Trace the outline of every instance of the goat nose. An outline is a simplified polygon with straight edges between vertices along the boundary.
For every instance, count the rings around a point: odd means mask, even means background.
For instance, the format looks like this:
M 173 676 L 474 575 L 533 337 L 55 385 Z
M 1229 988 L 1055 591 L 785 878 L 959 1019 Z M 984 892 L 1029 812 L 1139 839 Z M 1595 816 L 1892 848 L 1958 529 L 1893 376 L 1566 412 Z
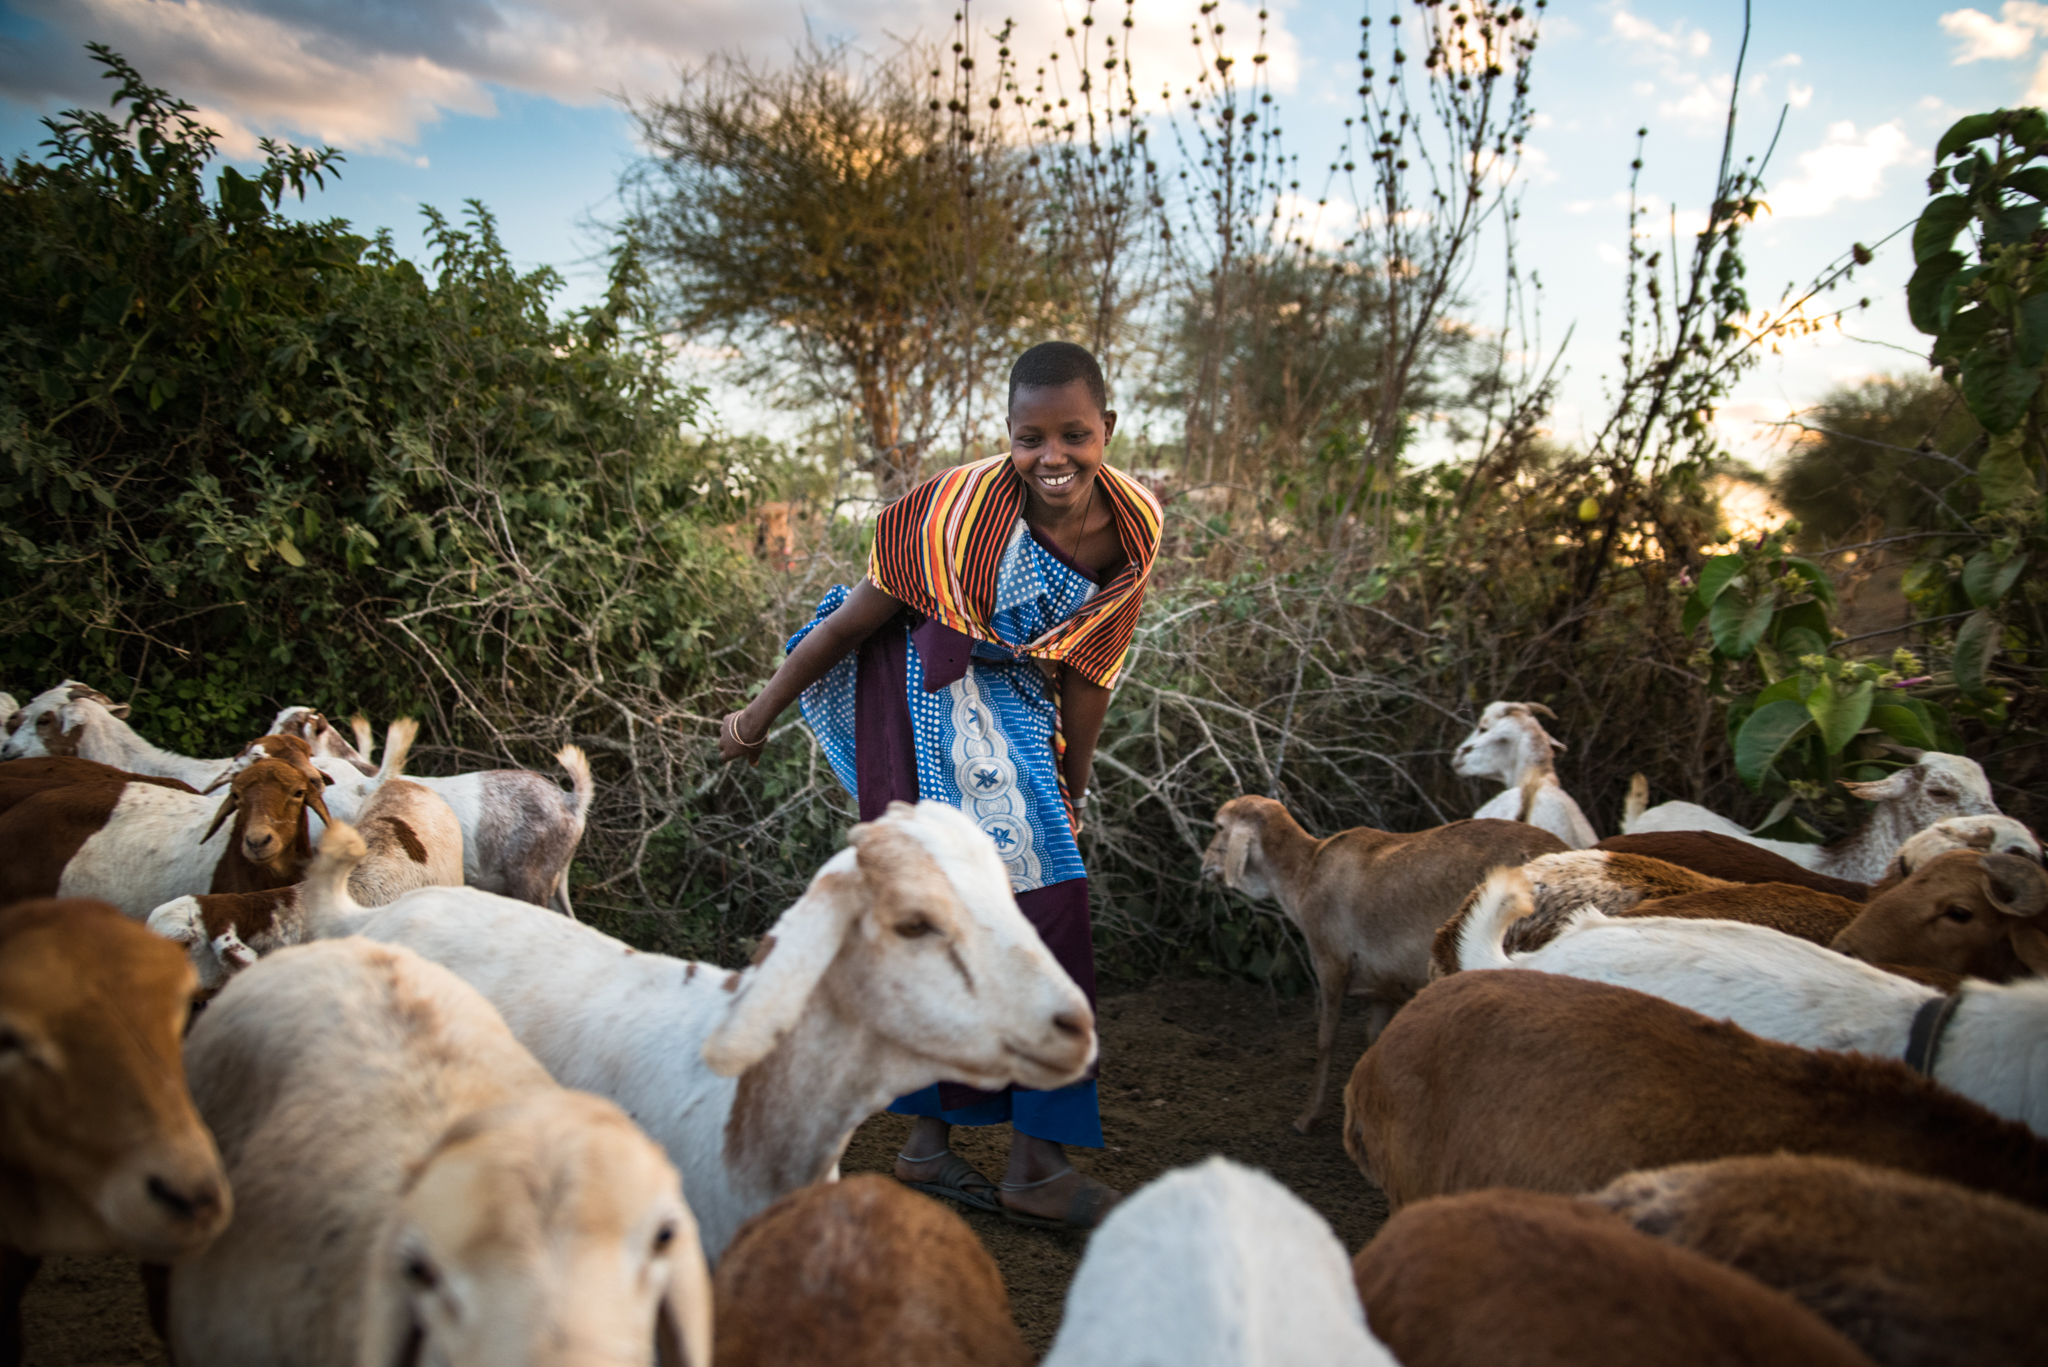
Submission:
M 151 1199 L 164 1208 L 176 1219 L 186 1222 L 203 1222 L 211 1219 L 221 1209 L 222 1199 L 219 1183 L 211 1180 L 203 1181 L 189 1190 L 181 1191 L 164 1178 L 153 1175 L 147 1179 L 146 1189 Z
M 1079 1038 L 1085 1035 L 1087 1026 L 1081 1018 L 1070 1012 L 1063 1012 L 1054 1016 L 1052 1024 L 1059 1033 L 1070 1038 Z

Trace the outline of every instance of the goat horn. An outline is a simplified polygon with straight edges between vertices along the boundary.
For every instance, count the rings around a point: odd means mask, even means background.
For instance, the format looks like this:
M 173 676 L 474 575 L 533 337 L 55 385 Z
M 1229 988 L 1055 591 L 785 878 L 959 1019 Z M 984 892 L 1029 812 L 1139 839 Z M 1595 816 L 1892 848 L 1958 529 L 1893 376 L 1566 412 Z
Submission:
M 238 795 L 231 789 L 203 836 L 200 843 L 204 845 L 220 827 L 225 820 L 238 807 Z
M 1558 720 L 1557 714 L 1549 707 L 1538 702 L 1528 702 L 1522 705 L 1532 713 L 1538 714 L 1553 721 Z
M 2048 908 L 2048 875 L 2041 868 L 2018 856 L 2003 854 L 1988 854 L 1980 857 L 1979 864 L 1984 892 L 1994 907 L 2005 914 L 2017 917 L 2033 917 Z
M 1879 742 L 1882 749 L 1901 756 L 1915 763 L 1922 759 L 1927 752 L 1919 748 L 1903 745 L 1889 741 Z
M 202 795 L 209 794 L 230 782 L 237 772 L 236 768 L 232 763 L 221 772 L 205 789 L 201 790 Z

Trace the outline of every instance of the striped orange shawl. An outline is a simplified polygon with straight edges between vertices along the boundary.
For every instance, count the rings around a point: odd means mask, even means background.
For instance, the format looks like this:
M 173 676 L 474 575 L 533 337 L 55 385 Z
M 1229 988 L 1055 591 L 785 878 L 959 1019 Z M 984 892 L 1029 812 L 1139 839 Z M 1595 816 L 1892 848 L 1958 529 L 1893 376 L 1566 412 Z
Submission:
M 1021 655 L 1068 664 L 1099 686 L 1113 686 L 1125 661 L 1160 538 L 1162 514 L 1156 499 L 1140 483 L 1106 465 L 1097 468 L 1097 486 L 1109 505 L 1127 563 L 1114 579 L 1071 616 L 1028 643 L 1003 642 L 987 624 L 994 605 L 999 563 L 1021 516 L 1025 491 L 1006 454 L 937 473 L 884 510 L 879 518 L 868 575 L 881 588 L 919 612 L 977 640 L 1006 646 Z

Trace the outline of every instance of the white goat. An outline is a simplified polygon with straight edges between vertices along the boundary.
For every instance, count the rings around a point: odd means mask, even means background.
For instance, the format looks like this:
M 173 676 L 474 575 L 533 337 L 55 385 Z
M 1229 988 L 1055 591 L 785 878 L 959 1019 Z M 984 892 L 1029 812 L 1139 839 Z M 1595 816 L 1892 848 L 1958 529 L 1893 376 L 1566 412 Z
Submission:
M 176 1361 L 226 1367 L 395 1367 L 416 1363 L 571 1367 L 652 1363 L 659 1331 L 671 1329 L 692 1367 L 708 1367 L 711 1311 L 708 1278 L 674 1168 L 616 1105 L 560 1088 L 510 1033 L 490 1004 L 453 974 L 402 948 L 352 940 L 286 949 L 234 980 L 194 1025 L 184 1051 L 193 1097 L 226 1156 L 238 1203 L 230 1229 L 203 1254 L 174 1265 L 169 1288 L 170 1338 Z
M 362 845 L 344 826 L 331 829 L 306 881 L 309 918 L 317 935 L 357 934 L 404 944 L 456 971 L 499 1007 L 514 1032 L 563 1083 L 610 1095 L 649 1129 L 683 1173 L 708 1255 L 715 1260 L 743 1221 L 789 1191 L 832 1176 L 854 1128 L 896 1097 L 947 1079 L 984 1087 L 1056 1088 L 1078 1079 L 1095 1056 L 1094 1020 L 1085 999 L 1020 912 L 989 837 L 953 807 L 893 803 L 882 819 L 853 828 L 850 846 L 825 863 L 802 898 L 776 921 L 749 970 L 734 971 L 637 951 L 598 931 L 474 889 L 424 889 L 366 913 L 351 903 L 344 880 Z
M 1757 926 L 1729 921 L 1665 918 L 1614 918 L 1590 909 L 1577 913 L 1551 942 L 1529 953 L 1509 954 L 1502 947 L 1508 925 L 1534 908 L 1531 884 L 1519 869 L 1501 869 L 1490 876 L 1461 932 L 1457 954 L 1462 969 L 1528 969 L 1631 988 L 1734 1024 L 1759 1036 L 1806 1048 L 1847 1051 L 1897 1058 L 1906 1054 L 1915 1014 L 1941 992 L 1820 946 Z M 1934 1049 L 1931 1075 L 1940 1083 L 1988 1108 L 2048 1136 L 2048 980 L 1996 984 L 1966 979 Z
M 1475 730 L 1460 743 L 1453 755 L 1453 769 L 1459 776 L 1495 779 L 1506 786 L 1476 812 L 1474 817 L 1523 821 L 1551 832 L 1573 849 L 1593 846 L 1600 839 L 1576 801 L 1564 790 L 1555 772 L 1554 756 L 1567 748 L 1548 734 L 1536 714 L 1555 720 L 1555 714 L 1541 703 L 1496 701 L 1486 707 Z
M 195 759 L 164 750 L 146 740 L 125 722 L 131 708 L 84 684 L 69 680 L 36 696 L 17 712 L 18 721 L 0 748 L 0 760 L 50 755 L 71 755 L 103 763 L 131 773 L 176 778 L 200 792 L 208 788 L 228 764 L 228 760 Z
M 1901 845 L 1915 833 L 1949 817 L 1999 815 L 1987 778 L 1979 765 L 1965 757 L 1935 752 L 1915 752 L 1916 762 L 1878 781 L 1841 783 L 1852 795 L 1875 803 L 1863 826 L 1850 836 L 1826 846 L 1758 838 L 1730 820 L 1692 802 L 1669 802 L 1645 808 L 1647 785 L 1638 779 L 1631 787 L 1623 830 L 1628 834 L 1653 831 L 1704 830 L 1731 836 L 1770 850 L 1807 868 L 1853 882 L 1877 882 Z
M 1971 849 L 1981 852 L 2015 854 L 2038 864 L 2044 862 L 2041 842 L 2024 823 L 2005 815 L 1955 817 L 1937 822 L 1909 837 L 1900 847 L 1886 868 L 1879 885 L 1900 881 L 1937 856 L 1950 850 Z
M 307 741 L 315 756 L 344 760 L 364 775 L 375 775 L 378 767 L 370 761 L 371 745 L 371 730 L 367 719 L 359 715 L 350 719 L 355 738 L 354 743 L 343 737 L 325 716 L 309 705 L 294 705 L 280 710 L 266 734 L 292 735 Z
M 1346 1252 L 1322 1217 L 1270 1176 L 1219 1157 L 1162 1176 L 1116 1206 L 1093 1235 L 1069 1289 L 1060 1330 L 1045 1360 L 1045 1367 L 1319 1367 L 1394 1367 L 1395 1358 L 1369 1331 Z

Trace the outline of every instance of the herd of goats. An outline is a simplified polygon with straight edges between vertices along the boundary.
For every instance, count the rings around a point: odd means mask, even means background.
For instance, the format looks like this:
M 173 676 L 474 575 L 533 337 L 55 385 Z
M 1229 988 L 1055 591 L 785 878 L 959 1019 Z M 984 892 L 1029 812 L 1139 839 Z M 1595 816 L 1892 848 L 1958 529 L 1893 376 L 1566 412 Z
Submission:
M 993 1262 L 959 1215 L 879 1175 L 834 1180 L 853 1130 L 895 1098 L 941 1081 L 1051 1089 L 1084 1077 L 1098 1052 L 1092 1010 L 1016 907 L 997 851 L 958 810 L 926 801 L 857 826 L 738 971 L 635 950 L 575 920 L 565 879 L 594 791 L 581 750 L 558 753 L 572 788 L 524 769 L 405 778 L 412 723 L 346 738 L 316 710 L 295 706 L 233 758 L 197 760 L 152 746 L 97 689 L 66 681 L 0 717 L 0 1365 L 26 1361 L 19 1305 L 43 1255 L 116 1252 L 140 1261 L 155 1328 L 184 1367 L 481 1367 L 485 1364 L 1022 1364 L 1030 1361 Z M 1047 1361 L 1057 1367 L 1580 1364 L 1980 1364 L 2048 1362 L 2038 1285 L 2048 1240 L 2048 879 L 2035 833 L 1999 813 L 1983 771 L 1964 757 L 1926 752 L 1854 792 L 1871 805 L 1859 831 L 1829 847 L 1765 842 L 1706 809 L 1630 794 L 1624 834 L 1601 841 L 1558 779 L 1540 704 L 1498 702 L 1455 752 L 1456 771 L 1503 785 L 1476 818 L 1406 835 L 1362 828 L 1317 840 L 1271 799 L 1239 796 L 1219 809 L 1202 871 L 1245 897 L 1275 899 L 1308 943 L 1320 992 L 1315 1074 L 1297 1129 L 1321 1118 L 1344 998 L 1367 997 L 1369 1044 L 1344 1089 L 1342 1143 L 1394 1213 L 1354 1259 L 1313 1209 L 1266 1174 L 1219 1158 L 1165 1174 L 1120 1203 L 1090 1238 Z

